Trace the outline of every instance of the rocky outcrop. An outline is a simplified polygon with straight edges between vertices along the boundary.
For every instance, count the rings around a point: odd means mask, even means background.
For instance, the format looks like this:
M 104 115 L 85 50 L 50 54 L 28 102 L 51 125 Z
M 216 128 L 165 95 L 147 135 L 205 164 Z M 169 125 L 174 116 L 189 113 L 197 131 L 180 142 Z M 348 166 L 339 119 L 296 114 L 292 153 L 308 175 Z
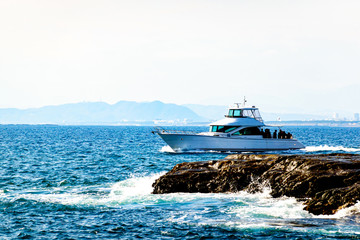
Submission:
M 153 185 L 154 189 L 152 193 L 157 194 L 179 192 L 199 192 L 206 193 L 235 192 L 245 190 L 251 192 L 261 191 L 264 184 L 270 185 L 272 197 L 290 196 L 305 201 L 305 209 L 314 214 L 334 214 L 337 210 L 353 205 L 360 200 L 360 155 L 344 154 L 309 155 L 252 155 L 237 154 L 229 156 L 222 160 L 207 161 L 177 164 L 172 170 L 155 181 Z

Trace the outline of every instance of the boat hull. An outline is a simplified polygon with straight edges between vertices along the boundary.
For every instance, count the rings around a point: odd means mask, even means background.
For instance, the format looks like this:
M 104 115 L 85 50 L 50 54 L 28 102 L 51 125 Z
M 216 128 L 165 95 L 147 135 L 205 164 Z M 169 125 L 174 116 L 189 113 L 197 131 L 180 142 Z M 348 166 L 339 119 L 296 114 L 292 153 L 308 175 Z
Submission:
M 158 133 L 161 138 L 176 152 L 182 151 L 201 150 L 228 151 L 240 152 L 253 151 L 261 152 L 262 151 L 287 150 L 300 149 L 305 146 L 295 139 L 284 139 L 262 138 L 262 136 L 258 136 L 228 137 L 210 136 L 202 135 L 180 134 Z

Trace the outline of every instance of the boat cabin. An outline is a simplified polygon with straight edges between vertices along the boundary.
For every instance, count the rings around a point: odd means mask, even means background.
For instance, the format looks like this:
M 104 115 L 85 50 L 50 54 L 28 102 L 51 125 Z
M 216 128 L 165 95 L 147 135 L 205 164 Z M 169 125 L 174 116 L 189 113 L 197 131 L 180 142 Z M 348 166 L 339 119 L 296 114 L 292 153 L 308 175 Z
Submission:
M 264 124 L 259 111 L 255 106 L 249 107 L 240 107 L 239 104 L 235 104 L 235 106 L 229 108 L 228 115 L 225 115 L 226 118 L 218 121 L 211 124 L 209 132 L 214 133 L 228 133 L 232 135 L 261 135 L 259 127 L 265 126 Z
M 225 117 L 230 118 L 253 118 L 261 122 L 263 122 L 259 110 L 254 106 L 251 108 L 230 108 L 227 116 L 226 114 Z

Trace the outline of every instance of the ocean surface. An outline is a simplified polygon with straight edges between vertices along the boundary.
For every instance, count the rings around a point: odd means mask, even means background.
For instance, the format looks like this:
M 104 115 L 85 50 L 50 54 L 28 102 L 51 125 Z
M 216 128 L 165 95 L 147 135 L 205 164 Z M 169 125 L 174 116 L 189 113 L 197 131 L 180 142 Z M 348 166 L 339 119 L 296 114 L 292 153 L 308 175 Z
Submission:
M 270 190 L 265 185 L 262 193 L 252 194 L 245 192 L 222 194 L 181 193 L 160 195 L 151 194 L 153 181 L 177 164 L 183 162 L 213 160 L 225 158 L 230 153 L 207 152 L 173 153 L 159 137 L 151 133 L 153 129 L 148 127 L 102 126 L 0 125 L 0 239 L 134 239 L 138 238 L 153 239 L 280 239 L 284 238 L 305 239 L 360 239 L 360 203 L 330 216 L 315 216 L 303 210 L 303 204 L 292 198 L 286 197 L 275 199 L 269 195 Z M 307 146 L 304 150 L 278 152 L 282 154 L 315 154 L 340 152 L 360 154 L 360 128 L 320 127 L 283 127 Z M 207 127 L 176 127 L 177 130 L 207 131 Z

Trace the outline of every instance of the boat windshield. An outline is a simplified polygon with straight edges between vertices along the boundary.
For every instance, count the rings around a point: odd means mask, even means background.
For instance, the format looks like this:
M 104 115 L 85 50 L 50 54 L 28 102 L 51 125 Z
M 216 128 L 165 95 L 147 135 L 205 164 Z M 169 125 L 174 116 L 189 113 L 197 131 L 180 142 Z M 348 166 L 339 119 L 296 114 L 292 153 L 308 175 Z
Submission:
M 263 122 L 263 121 L 260 114 L 259 110 L 255 108 L 256 109 L 249 108 L 251 109 L 229 109 L 228 115 L 226 115 L 226 117 L 237 118 L 244 118 L 248 117 L 249 118 L 253 118 L 261 122 Z
M 240 109 L 230 109 L 229 112 L 228 117 L 240 117 L 244 116 L 242 114 L 242 110 Z
M 239 127 L 233 126 L 219 126 L 213 125 L 215 126 L 210 126 L 210 132 L 220 132 L 227 133 L 232 131 L 236 129 L 237 128 Z

